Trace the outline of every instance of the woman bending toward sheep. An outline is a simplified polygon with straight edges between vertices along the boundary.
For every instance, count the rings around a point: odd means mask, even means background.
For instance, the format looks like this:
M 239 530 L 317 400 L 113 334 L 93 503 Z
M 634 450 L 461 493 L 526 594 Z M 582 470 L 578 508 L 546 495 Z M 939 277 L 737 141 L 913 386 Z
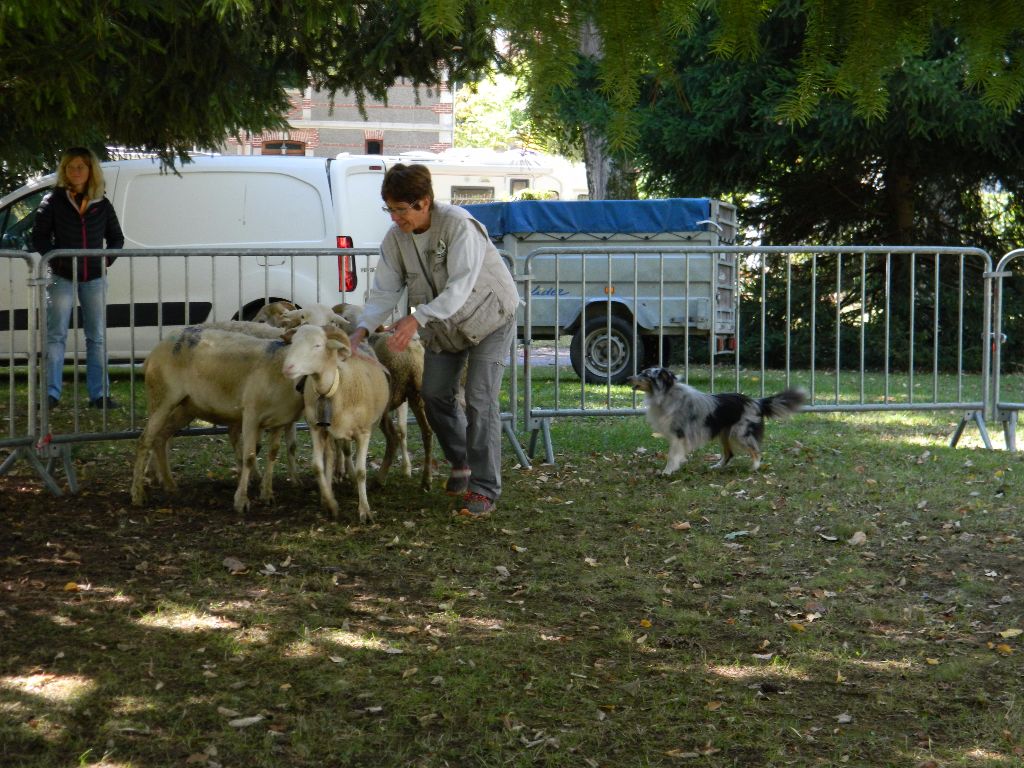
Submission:
M 460 207 L 435 203 L 429 169 L 422 165 L 395 164 L 387 172 L 380 192 L 394 224 L 384 238 L 369 300 L 350 339 L 354 348 L 396 308 L 406 287 L 413 312 L 395 323 L 388 347 L 400 353 L 418 332 L 426 348 L 422 393 L 427 417 L 452 468 L 445 490 L 457 497 L 456 508 L 477 516 L 491 512 L 501 492 L 501 427 L 499 395 L 509 349 L 515 333 L 515 312 L 519 299 L 514 281 L 483 226 Z M 468 360 L 464 409 L 459 400 L 461 373 Z

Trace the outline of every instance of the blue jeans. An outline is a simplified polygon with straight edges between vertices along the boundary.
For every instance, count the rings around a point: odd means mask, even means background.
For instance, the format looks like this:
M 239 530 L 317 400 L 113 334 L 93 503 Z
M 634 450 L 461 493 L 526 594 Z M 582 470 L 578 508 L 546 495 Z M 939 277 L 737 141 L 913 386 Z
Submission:
M 106 375 L 105 317 L 107 278 L 102 277 L 90 281 L 77 283 L 78 300 L 81 306 L 83 319 L 82 327 L 86 340 L 86 379 L 89 400 L 93 400 L 109 395 L 109 380 Z M 66 345 L 71 315 L 75 301 L 74 293 L 76 284 L 60 276 L 52 275 L 48 287 L 47 310 L 47 393 L 59 400 L 62 390 L 62 377 Z

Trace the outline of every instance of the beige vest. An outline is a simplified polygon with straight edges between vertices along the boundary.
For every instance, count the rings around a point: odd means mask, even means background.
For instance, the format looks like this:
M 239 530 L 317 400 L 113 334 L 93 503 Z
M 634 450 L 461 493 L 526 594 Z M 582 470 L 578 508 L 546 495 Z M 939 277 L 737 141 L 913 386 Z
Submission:
M 425 346 L 432 351 L 458 352 L 475 345 L 495 331 L 514 321 L 519 295 L 513 278 L 499 253 L 488 237 L 485 228 L 463 208 L 438 203 L 431 213 L 431 223 L 427 247 L 423 253 L 418 253 L 412 238 L 395 228 L 387 236 L 393 238 L 401 256 L 401 265 L 408 288 L 410 307 L 430 302 L 445 288 L 448 279 L 447 244 L 452 242 L 454 233 L 468 224 L 477 230 L 484 243 L 484 259 L 478 279 L 464 305 L 446 320 L 431 320 L 419 331 Z

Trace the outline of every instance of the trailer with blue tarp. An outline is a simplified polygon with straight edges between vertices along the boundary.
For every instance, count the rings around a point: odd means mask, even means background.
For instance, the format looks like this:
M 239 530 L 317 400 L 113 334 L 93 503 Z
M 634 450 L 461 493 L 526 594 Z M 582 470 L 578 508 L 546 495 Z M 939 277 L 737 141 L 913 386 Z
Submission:
M 667 360 L 673 343 L 706 338 L 712 354 L 731 351 L 735 346 L 736 255 L 694 251 L 692 246 L 734 244 L 737 224 L 735 206 L 705 197 L 656 200 L 601 201 L 517 201 L 463 206 L 486 227 L 494 243 L 511 257 L 517 276 L 529 275 L 530 341 L 572 336 L 569 353 L 576 372 L 590 381 L 620 383 L 635 370 Z M 526 332 L 523 308 L 518 317 L 521 334 Z

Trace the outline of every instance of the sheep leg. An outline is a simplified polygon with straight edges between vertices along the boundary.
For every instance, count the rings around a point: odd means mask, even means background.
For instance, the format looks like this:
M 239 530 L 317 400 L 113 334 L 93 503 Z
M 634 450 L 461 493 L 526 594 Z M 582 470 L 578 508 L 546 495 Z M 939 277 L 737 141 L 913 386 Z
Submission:
M 359 518 L 361 525 L 373 519 L 373 514 L 368 503 L 366 488 L 366 463 L 370 438 L 370 429 L 365 429 L 357 433 L 355 438 L 357 444 L 355 474 L 358 497 L 358 504 Z
M 172 409 L 177 404 L 163 404 L 154 409 L 150 414 L 145 428 L 139 438 L 136 452 L 131 489 L 131 500 L 134 505 L 142 505 L 145 501 L 145 494 L 144 479 L 154 443 L 161 438 L 164 425 Z M 166 439 L 162 442 L 166 443 Z
M 147 475 L 158 483 L 168 492 L 176 492 L 178 488 L 169 467 L 168 454 L 168 448 L 170 441 L 178 430 L 188 425 L 191 418 L 186 409 L 179 405 L 171 410 L 159 433 L 154 439 L 147 460 Z
M 396 427 L 389 413 L 385 413 L 380 419 L 379 426 L 386 440 L 384 455 L 374 481 L 375 486 L 381 488 L 385 486 L 388 473 L 401 441 L 400 432 Z
M 236 470 L 240 474 L 242 470 L 242 466 L 244 462 L 244 457 L 242 445 L 242 428 L 240 424 L 236 423 L 228 424 L 228 437 L 236 458 Z M 258 468 L 254 462 L 251 472 L 254 479 L 260 477 Z M 259 436 L 257 436 L 257 443 L 254 453 L 258 453 L 259 449 Z
M 268 441 L 268 452 L 260 489 L 260 500 L 267 502 L 272 502 L 274 498 L 273 489 L 273 468 L 275 464 L 283 437 L 290 433 L 293 427 L 280 427 L 269 430 Z
M 286 452 L 289 480 L 293 483 L 298 483 L 298 467 L 297 452 L 298 452 L 296 427 L 294 423 L 287 428 L 284 438 L 286 447 Z
M 239 480 L 234 499 L 234 507 L 237 513 L 244 514 L 249 508 L 248 487 L 256 461 L 256 452 L 260 430 L 255 420 L 243 413 L 241 433 L 241 455 Z
M 336 518 L 338 511 L 338 506 L 333 491 L 334 439 L 323 428 L 311 427 L 310 431 L 312 439 L 312 461 L 320 493 L 322 506 L 329 511 L 331 517 Z M 312 423 L 311 414 L 307 412 L 307 423 Z M 325 459 L 329 455 L 331 462 L 325 465 Z
M 420 484 L 422 491 L 430 491 L 432 479 L 432 444 L 433 432 L 427 420 L 424 404 L 420 396 L 417 394 L 409 398 L 408 403 L 415 417 L 420 429 L 424 452 L 424 460 Z
M 396 421 L 394 422 L 399 440 L 399 448 L 403 464 L 403 472 L 406 477 L 412 477 L 412 472 L 411 461 L 408 449 L 408 422 L 409 404 L 407 400 L 401 403 L 395 411 Z
M 354 466 L 352 460 L 352 448 L 350 440 L 342 438 L 332 438 L 334 443 L 335 452 L 334 454 L 335 458 L 331 465 L 334 467 L 334 477 L 336 481 L 341 481 L 347 478 L 354 478 Z

